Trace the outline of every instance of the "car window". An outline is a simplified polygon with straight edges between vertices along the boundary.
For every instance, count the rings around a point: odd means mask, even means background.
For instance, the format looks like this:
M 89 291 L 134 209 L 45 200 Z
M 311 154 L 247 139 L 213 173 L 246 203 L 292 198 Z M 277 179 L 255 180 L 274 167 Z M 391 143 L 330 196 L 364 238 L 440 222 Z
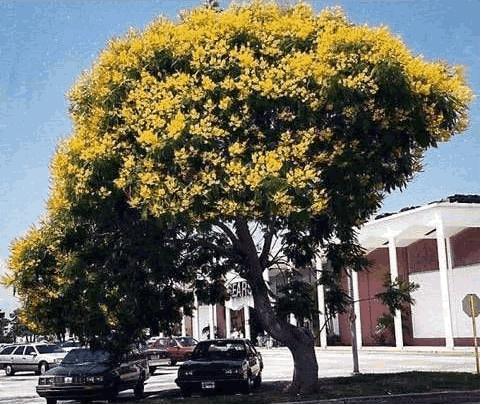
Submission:
M 246 347 L 242 341 L 207 341 L 198 343 L 192 355 L 191 359 L 206 359 L 210 360 L 231 359 L 242 359 L 246 357 Z
M 175 338 L 175 339 L 179 345 L 184 347 L 195 346 L 197 342 L 196 340 L 190 337 L 181 337 L 179 338 Z
M 18 346 L 14 352 L 12 353 L 15 355 L 22 355 L 24 350 L 25 346 Z
M 0 353 L 0 355 L 7 355 L 12 353 L 15 348 L 15 346 L 8 346 L 4 348 L 3 349 Z
M 73 364 L 96 363 L 105 363 L 110 362 L 112 358 L 108 352 L 101 350 L 79 349 L 73 349 L 66 355 L 62 362 L 64 364 Z
M 33 346 L 27 346 L 24 353 L 25 355 L 29 355 L 36 354 L 36 352 Z
M 40 354 L 55 353 L 62 353 L 64 352 L 59 346 L 50 344 L 49 345 L 45 344 L 46 345 L 38 345 L 36 346 L 37 350 Z

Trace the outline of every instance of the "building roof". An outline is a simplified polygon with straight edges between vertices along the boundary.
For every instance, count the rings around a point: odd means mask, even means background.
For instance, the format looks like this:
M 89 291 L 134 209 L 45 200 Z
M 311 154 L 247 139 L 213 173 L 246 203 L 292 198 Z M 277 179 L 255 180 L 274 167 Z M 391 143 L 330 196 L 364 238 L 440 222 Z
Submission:
M 362 246 L 369 251 L 386 245 L 389 238 L 395 238 L 397 246 L 406 246 L 420 239 L 436 237 L 435 229 L 442 228 L 445 237 L 449 237 L 468 227 L 479 227 L 480 216 L 479 211 L 480 195 L 453 195 L 441 200 L 435 201 L 422 206 L 407 207 L 395 213 L 387 213 L 376 216 L 373 220 L 366 222 L 359 230 L 359 241 Z
M 454 194 L 456 195 L 449 196 L 443 199 L 430 202 L 426 205 L 436 204 L 445 202 L 452 203 L 461 203 L 476 204 L 480 204 L 480 196 L 472 194 L 467 195 L 459 194 Z M 375 220 L 380 219 L 399 213 L 415 209 L 421 206 L 409 206 L 401 209 L 397 212 L 388 212 L 379 214 L 375 216 Z

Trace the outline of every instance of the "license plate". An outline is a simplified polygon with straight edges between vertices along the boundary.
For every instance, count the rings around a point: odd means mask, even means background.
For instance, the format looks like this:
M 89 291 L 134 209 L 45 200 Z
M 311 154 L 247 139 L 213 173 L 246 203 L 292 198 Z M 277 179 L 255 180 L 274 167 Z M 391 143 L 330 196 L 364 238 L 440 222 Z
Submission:
M 65 377 L 64 380 L 65 383 L 71 383 L 73 382 L 73 378 L 71 377 Z
M 201 388 L 204 389 L 215 389 L 215 382 L 213 381 L 202 381 L 201 384 Z

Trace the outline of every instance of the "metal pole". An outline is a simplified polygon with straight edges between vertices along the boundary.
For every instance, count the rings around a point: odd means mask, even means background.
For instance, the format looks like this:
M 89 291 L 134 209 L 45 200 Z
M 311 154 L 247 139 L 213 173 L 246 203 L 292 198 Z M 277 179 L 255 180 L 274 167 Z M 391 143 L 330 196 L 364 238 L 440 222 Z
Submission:
M 351 337 L 351 341 L 353 360 L 353 374 L 359 374 L 359 364 L 358 355 L 357 338 L 357 334 L 355 322 L 356 318 L 354 307 L 354 291 L 352 273 L 351 269 L 348 276 L 349 282 L 349 291 L 351 299 L 351 304 L 349 320 L 350 322 Z
M 471 314 L 473 331 L 474 343 L 475 352 L 476 364 L 476 372 L 479 376 L 480 372 L 479 359 L 479 355 L 477 343 L 477 339 L 476 326 L 475 316 L 474 299 L 473 295 L 470 295 L 470 300 Z

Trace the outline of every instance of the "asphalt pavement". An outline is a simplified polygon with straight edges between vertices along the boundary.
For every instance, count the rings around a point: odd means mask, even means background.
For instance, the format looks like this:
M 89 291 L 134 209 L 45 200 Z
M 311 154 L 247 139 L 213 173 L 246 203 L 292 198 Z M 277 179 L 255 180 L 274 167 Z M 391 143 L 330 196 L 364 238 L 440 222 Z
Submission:
M 359 352 L 360 373 L 382 373 L 416 371 L 443 371 L 472 372 L 474 368 L 474 360 L 470 352 L 440 352 L 436 353 L 403 351 L 366 351 Z M 12 377 L 5 376 L 4 372 L 0 370 L 0 403 L 45 403 L 45 400 L 37 396 L 35 389 L 38 378 L 31 373 L 19 373 Z M 293 372 L 293 363 L 289 351 L 284 348 L 261 349 L 265 367 L 263 373 L 263 381 L 271 381 L 290 380 Z M 326 377 L 349 376 L 352 371 L 352 357 L 350 351 L 345 349 L 333 350 L 335 349 L 323 350 L 319 349 L 316 353 L 319 365 L 319 378 Z M 147 395 L 157 393 L 164 390 L 177 388 L 173 380 L 176 378 L 178 366 L 159 367 L 153 376 L 146 383 L 145 391 Z M 119 395 L 122 402 L 134 402 L 132 391 L 126 391 Z

